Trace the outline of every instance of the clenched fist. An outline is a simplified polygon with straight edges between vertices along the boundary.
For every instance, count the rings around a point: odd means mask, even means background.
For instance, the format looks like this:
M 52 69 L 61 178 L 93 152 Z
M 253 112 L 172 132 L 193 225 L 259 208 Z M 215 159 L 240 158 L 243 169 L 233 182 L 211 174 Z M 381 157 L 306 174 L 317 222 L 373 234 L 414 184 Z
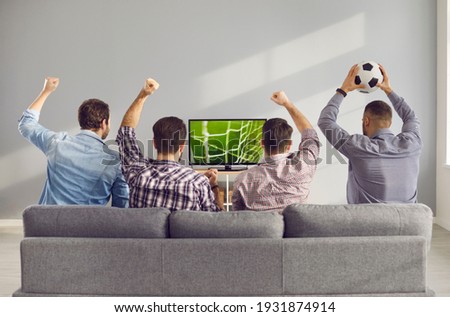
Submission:
M 279 105 L 286 106 L 289 102 L 289 100 L 284 91 L 273 92 L 271 99 L 273 101 Z
M 142 92 L 147 96 L 153 94 L 159 87 L 159 83 L 155 80 L 151 78 L 148 78 L 145 82 L 143 89 L 142 87 Z
M 59 78 L 53 77 L 46 77 L 45 82 L 43 89 L 43 92 L 50 93 L 51 93 L 56 90 L 56 89 L 59 84 Z
M 208 179 L 209 181 L 211 186 L 217 185 L 218 177 L 218 170 L 216 169 L 208 169 L 204 174 Z

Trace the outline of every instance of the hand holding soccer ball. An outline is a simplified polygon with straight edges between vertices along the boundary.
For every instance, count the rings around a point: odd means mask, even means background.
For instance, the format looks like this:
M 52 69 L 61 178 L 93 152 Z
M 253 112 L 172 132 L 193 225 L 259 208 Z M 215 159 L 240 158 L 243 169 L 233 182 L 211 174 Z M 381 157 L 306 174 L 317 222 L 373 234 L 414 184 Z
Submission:
M 362 83 L 358 84 L 355 83 L 355 79 L 358 73 L 359 69 L 359 68 L 358 64 L 354 64 L 351 68 L 348 73 L 347 76 L 341 86 L 341 90 L 342 90 L 346 93 L 347 93 L 359 88 L 363 88 L 363 87 Z
M 389 82 L 387 78 L 386 72 L 382 66 L 372 61 L 367 62 L 362 62 L 358 64 L 353 65 L 348 74 L 341 87 L 342 90 L 347 93 L 356 89 L 363 93 L 370 93 L 374 91 L 380 87 L 381 89 L 385 91 L 383 88 L 389 87 Z
M 377 87 L 384 91 L 388 96 L 392 91 L 392 89 L 390 85 L 390 81 L 387 73 L 384 67 L 380 64 L 380 69 L 383 75 L 383 81 L 377 83 Z
M 378 63 L 371 61 L 366 62 L 362 62 L 358 64 L 358 71 L 355 77 L 355 85 L 363 85 L 363 87 L 357 89 L 362 93 L 370 93 L 378 89 L 378 84 L 383 82 L 384 78 L 381 69 L 380 65 Z

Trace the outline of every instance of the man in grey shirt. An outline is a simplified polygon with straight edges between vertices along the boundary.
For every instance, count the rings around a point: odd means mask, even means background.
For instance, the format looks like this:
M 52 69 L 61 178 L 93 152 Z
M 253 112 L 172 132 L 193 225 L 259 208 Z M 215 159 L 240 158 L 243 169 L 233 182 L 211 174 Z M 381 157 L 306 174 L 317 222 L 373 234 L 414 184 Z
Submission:
M 355 77 L 358 72 L 358 66 L 354 65 L 350 70 L 341 87 L 337 89 L 335 94 L 321 113 L 318 124 L 328 141 L 341 153 L 348 158 L 347 202 L 352 204 L 365 203 L 415 203 L 417 199 L 417 185 L 419 170 L 419 161 L 422 145 L 419 129 L 420 123 L 414 112 L 403 99 L 392 90 L 388 76 L 384 68 L 380 65 L 384 78 L 383 82 L 376 85 L 385 92 L 397 113 L 403 121 L 402 132 L 396 135 L 390 130 L 392 119 L 392 111 L 388 104 L 379 100 L 369 103 L 365 109 L 362 122 L 363 135 L 359 134 L 351 135 L 336 123 L 340 105 L 348 93 L 363 86 L 355 84 Z

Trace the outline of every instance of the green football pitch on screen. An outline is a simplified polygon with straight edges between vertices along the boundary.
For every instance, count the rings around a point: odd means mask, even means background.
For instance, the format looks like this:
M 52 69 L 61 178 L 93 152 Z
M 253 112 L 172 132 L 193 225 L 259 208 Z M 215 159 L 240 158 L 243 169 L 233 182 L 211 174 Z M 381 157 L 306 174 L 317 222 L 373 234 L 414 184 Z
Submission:
M 262 128 L 265 122 L 263 118 L 254 120 L 189 120 L 189 128 L 190 164 L 208 165 L 258 164 L 264 151 L 261 146 Z

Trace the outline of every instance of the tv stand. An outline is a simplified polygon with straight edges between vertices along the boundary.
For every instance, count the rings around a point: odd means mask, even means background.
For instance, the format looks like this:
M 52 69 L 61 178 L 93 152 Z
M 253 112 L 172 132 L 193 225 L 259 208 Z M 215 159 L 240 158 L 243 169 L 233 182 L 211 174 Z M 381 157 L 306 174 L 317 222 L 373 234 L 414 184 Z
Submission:
M 219 178 L 219 182 L 223 185 L 219 187 L 220 193 L 223 197 L 224 207 L 226 211 L 230 211 L 232 206 L 231 198 L 234 179 L 237 175 L 248 168 L 244 166 L 233 166 L 231 165 L 227 166 L 221 166 L 215 167 L 210 167 L 218 170 Z M 198 172 L 203 173 L 207 171 L 207 169 L 199 169 Z M 225 177 L 225 180 L 222 178 Z M 222 181 L 220 181 L 221 177 Z

